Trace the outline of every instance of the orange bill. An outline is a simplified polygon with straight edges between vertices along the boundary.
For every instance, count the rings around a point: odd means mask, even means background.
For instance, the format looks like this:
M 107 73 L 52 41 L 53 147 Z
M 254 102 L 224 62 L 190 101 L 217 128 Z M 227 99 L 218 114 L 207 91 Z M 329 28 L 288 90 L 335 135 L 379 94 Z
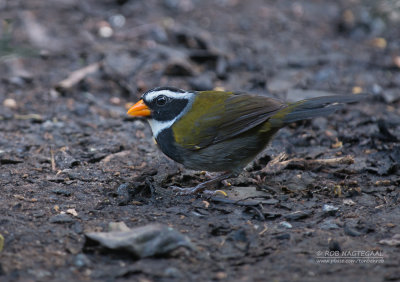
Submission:
M 133 116 L 137 117 L 144 116 L 150 116 L 151 112 L 149 108 L 145 105 L 142 99 L 140 100 L 128 110 L 127 114 Z

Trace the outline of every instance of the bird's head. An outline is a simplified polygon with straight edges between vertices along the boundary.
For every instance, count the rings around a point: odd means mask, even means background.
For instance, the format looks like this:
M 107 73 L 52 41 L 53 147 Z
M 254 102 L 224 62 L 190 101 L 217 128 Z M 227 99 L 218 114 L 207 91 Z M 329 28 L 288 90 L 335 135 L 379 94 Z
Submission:
M 152 129 L 155 138 L 162 130 L 172 126 L 172 124 L 189 110 L 195 98 L 196 93 L 185 91 L 180 89 L 169 87 L 159 87 L 150 90 L 144 93 L 139 101 L 130 108 L 127 113 L 128 115 L 136 117 L 145 117 L 148 119 Z

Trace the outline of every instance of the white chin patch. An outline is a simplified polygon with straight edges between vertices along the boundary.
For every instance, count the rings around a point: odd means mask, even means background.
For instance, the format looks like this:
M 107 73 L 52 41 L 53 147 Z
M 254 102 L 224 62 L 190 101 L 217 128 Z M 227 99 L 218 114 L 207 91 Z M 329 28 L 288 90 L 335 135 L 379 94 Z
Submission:
M 149 119 L 148 121 L 152 130 L 153 136 L 155 138 L 157 138 L 158 134 L 163 131 L 163 130 L 168 128 L 171 127 L 177 118 L 174 119 L 170 121 L 158 121 L 153 119 Z

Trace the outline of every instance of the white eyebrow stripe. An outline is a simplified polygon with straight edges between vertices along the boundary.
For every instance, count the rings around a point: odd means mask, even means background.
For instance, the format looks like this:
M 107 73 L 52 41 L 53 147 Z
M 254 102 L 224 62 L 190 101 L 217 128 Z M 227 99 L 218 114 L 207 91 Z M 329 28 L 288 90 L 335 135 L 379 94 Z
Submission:
M 164 95 L 170 98 L 175 99 L 190 99 L 194 94 L 190 92 L 178 93 L 168 90 L 158 90 L 156 91 L 147 93 L 146 95 L 145 93 L 144 99 L 149 102 L 154 100 L 154 99 L 160 95 Z

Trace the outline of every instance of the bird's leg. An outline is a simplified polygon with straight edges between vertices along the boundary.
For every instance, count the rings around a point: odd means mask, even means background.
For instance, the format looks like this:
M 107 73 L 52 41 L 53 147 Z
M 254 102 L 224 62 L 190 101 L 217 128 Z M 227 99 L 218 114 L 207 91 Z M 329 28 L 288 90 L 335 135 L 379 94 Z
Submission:
M 202 193 L 209 194 L 215 194 L 215 191 L 213 191 L 205 190 L 211 188 L 220 182 L 226 179 L 231 177 L 234 173 L 229 171 L 223 173 L 216 177 L 212 179 L 199 184 L 194 187 L 184 188 L 173 186 L 169 187 L 172 188 L 174 192 L 178 192 L 179 195 L 190 195 Z

